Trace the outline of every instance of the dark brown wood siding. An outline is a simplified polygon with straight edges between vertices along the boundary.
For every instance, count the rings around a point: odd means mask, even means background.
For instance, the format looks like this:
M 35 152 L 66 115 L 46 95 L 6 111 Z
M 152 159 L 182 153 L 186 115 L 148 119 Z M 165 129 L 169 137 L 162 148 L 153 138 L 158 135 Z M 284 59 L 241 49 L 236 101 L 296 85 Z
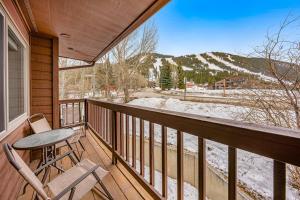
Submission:
M 2 145 L 5 143 L 13 144 L 14 142 L 28 134 L 30 130 L 29 127 L 25 121 L 21 126 L 20 126 L 8 136 L 4 139 L 0 141 L 1 146 L 0 149 L 0 199 L 3 200 L 15 200 L 19 192 L 23 179 L 19 174 L 8 161 L 2 148 Z M 29 160 L 29 152 L 27 151 L 20 151 L 18 152 L 23 159 L 28 162 Z
M 34 35 L 35 36 L 31 36 L 31 114 L 40 113 L 44 113 L 47 119 L 52 127 L 57 128 L 58 126 L 58 111 L 57 107 L 58 103 L 58 73 L 57 69 L 58 61 L 58 54 L 57 39 L 51 37 L 39 35 L 38 36 Z

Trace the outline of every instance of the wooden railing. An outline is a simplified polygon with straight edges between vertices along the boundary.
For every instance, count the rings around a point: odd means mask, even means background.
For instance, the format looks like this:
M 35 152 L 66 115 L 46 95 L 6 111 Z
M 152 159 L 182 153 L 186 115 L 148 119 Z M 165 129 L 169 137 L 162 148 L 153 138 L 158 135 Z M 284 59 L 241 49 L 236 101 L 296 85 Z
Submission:
M 177 199 L 183 199 L 184 193 L 184 187 L 183 166 L 184 168 L 183 154 L 184 148 L 183 133 L 188 133 L 198 137 L 198 189 L 199 199 L 205 200 L 206 194 L 206 182 L 205 178 L 206 160 L 206 139 L 228 145 L 228 199 L 233 200 L 237 198 L 237 149 L 240 149 L 274 159 L 274 164 L 273 169 L 274 175 L 273 184 L 274 190 L 273 199 L 277 200 L 282 200 L 286 198 L 286 162 L 296 166 L 300 166 L 300 132 L 293 130 L 281 128 L 261 126 L 256 124 L 236 122 L 237 121 L 205 117 L 189 114 L 122 104 L 112 103 L 93 100 L 85 100 L 86 115 L 85 119 L 87 125 L 94 133 L 112 152 L 112 161 L 114 165 L 118 161 L 122 163 L 141 185 L 156 199 L 166 199 L 168 186 L 167 177 L 167 140 L 168 128 L 176 129 L 177 135 Z M 162 172 L 162 184 L 161 193 L 154 188 L 155 181 L 154 136 L 154 124 L 159 124 L 161 128 L 162 139 L 161 144 Z M 149 183 L 145 178 L 145 159 L 144 152 L 145 148 L 144 143 L 145 136 L 144 132 L 145 122 L 149 123 L 149 169 L 150 173 Z M 139 120 L 139 129 L 140 139 L 139 150 L 140 154 L 139 171 L 136 170 L 136 150 L 137 144 L 136 140 L 137 124 Z M 130 159 L 130 142 L 132 146 Z M 131 137 L 130 135 L 129 127 L 131 127 Z
M 59 122 L 60 127 L 71 127 L 75 126 L 84 125 L 86 121 L 85 118 L 85 105 L 86 100 L 84 99 L 71 99 L 69 100 L 60 100 L 59 103 L 59 112 L 60 118 Z

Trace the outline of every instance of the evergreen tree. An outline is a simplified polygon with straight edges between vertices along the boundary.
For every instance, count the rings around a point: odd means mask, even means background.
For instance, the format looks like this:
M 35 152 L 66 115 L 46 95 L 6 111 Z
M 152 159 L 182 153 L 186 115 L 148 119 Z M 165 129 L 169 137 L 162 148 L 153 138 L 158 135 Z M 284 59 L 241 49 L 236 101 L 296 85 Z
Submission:
M 177 68 L 178 80 L 178 88 L 181 89 L 185 89 L 184 76 L 185 78 L 184 70 L 183 72 L 182 66 L 178 66 Z
M 161 88 L 162 90 L 166 90 L 167 88 L 167 90 L 172 88 L 172 82 L 171 71 L 171 67 L 169 63 L 167 62 L 166 61 L 165 66 L 164 64 L 161 68 L 160 74 L 161 72 L 160 77 L 160 82 Z

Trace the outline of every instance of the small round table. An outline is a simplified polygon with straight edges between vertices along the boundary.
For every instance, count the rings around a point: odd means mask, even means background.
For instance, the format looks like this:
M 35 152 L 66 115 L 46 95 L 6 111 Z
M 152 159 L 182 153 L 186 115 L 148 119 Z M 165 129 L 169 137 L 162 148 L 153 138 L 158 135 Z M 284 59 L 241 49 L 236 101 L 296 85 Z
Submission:
M 68 139 L 74 136 L 74 130 L 70 129 L 56 129 L 48 131 L 44 132 L 35 134 L 22 138 L 15 143 L 13 145 L 14 148 L 18 150 L 26 150 L 43 149 L 43 164 L 55 157 L 55 144 L 65 141 L 71 150 L 74 150 L 68 141 Z M 79 162 L 79 160 L 78 156 L 74 153 L 75 157 Z M 54 151 L 54 154 L 50 153 Z M 51 151 L 48 150 L 51 149 Z

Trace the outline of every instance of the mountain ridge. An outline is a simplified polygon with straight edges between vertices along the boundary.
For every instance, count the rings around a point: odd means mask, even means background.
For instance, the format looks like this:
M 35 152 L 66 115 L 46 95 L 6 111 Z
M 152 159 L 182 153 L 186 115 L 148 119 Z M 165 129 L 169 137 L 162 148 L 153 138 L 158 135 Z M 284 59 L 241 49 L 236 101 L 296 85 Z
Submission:
M 185 72 L 187 78 L 197 83 L 212 83 L 230 76 L 243 76 L 252 79 L 258 80 L 262 82 L 274 82 L 276 81 L 272 76 L 268 69 L 267 60 L 263 58 L 253 57 L 248 57 L 222 52 L 204 52 L 206 53 L 192 54 L 180 56 L 167 55 L 158 53 L 154 53 L 151 55 L 153 74 L 152 76 L 156 77 L 159 76 L 160 68 L 164 66 L 167 62 L 172 65 L 181 66 Z M 277 61 L 281 70 L 285 69 L 285 63 Z

